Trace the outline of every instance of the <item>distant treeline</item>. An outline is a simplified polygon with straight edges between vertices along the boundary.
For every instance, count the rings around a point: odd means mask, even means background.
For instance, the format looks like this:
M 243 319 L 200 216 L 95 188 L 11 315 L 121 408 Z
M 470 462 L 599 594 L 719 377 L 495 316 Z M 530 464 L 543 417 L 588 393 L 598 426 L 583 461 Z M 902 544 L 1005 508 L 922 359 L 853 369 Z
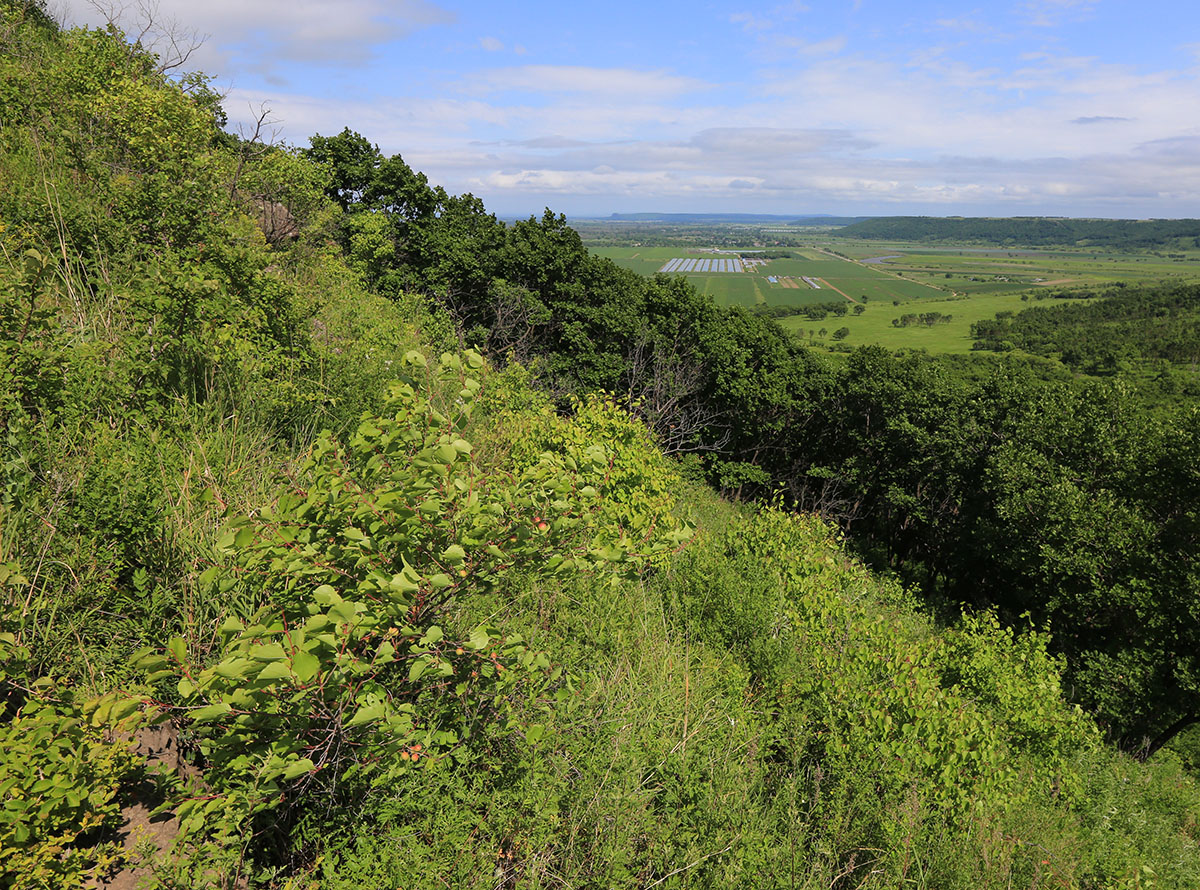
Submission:
M 826 319 L 829 314 L 839 317 L 845 316 L 849 309 L 849 304 L 843 301 L 798 305 L 794 304 L 786 305 L 764 305 L 756 306 L 752 311 L 758 315 L 776 319 L 797 316 L 802 316 L 814 321 L 821 321 Z M 855 314 L 861 314 L 864 308 L 860 305 L 855 307 Z
M 954 316 L 934 311 L 923 313 L 908 313 L 892 320 L 892 326 L 897 327 L 906 327 L 915 325 L 931 327 L 940 323 L 949 323 Z
M 711 213 L 614 213 L 605 219 L 609 221 L 685 223 L 710 223 L 714 224 L 745 223 L 794 224 L 791 217 L 780 215 L 765 214 Z M 807 220 L 799 224 L 814 224 Z
M 1111 373 L 1130 360 L 1157 359 L 1179 364 L 1200 362 L 1200 285 L 1113 290 L 1098 302 L 1029 308 L 1012 317 L 1003 314 L 971 325 L 976 350 L 1008 351 L 1015 348 L 1043 356 L 1056 355 L 1069 367 L 1095 374 Z
M 788 223 L 790 226 L 801 227 L 826 227 L 833 226 L 842 227 L 865 221 L 870 217 L 813 217 L 798 219 Z
M 913 217 L 904 216 L 868 219 L 842 228 L 839 235 L 864 239 L 899 240 L 927 242 L 946 241 L 977 241 L 1005 245 L 1056 245 L 1149 248 L 1167 245 L 1185 248 L 1200 247 L 1200 220 L 1119 220 L 1018 217 L 1011 218 Z
M 774 250 L 747 250 L 739 252 L 739 256 L 746 259 L 759 259 L 764 260 L 793 258 L 794 254 L 793 251 L 784 249 L 776 249 Z

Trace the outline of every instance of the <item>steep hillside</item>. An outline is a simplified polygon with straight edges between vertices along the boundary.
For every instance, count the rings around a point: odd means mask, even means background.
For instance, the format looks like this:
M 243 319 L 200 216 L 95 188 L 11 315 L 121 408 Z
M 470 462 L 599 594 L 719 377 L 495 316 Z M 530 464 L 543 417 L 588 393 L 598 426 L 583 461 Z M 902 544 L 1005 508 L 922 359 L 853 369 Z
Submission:
M 1045 627 L 924 606 L 919 591 L 856 560 L 833 524 L 795 510 L 798 499 L 735 503 L 714 493 L 767 489 L 787 458 L 755 454 L 754 445 L 805 420 L 808 401 L 845 378 L 807 355 L 766 319 L 718 311 L 678 281 L 638 279 L 588 255 L 559 217 L 502 225 L 471 196 L 450 197 L 348 131 L 297 150 L 229 137 L 217 99 L 202 77 L 167 78 L 154 57 L 107 31 L 60 31 L 35 3 L 0 0 L 0 324 L 0 887 L 61 888 L 139 880 L 147 887 L 1088 887 L 1200 886 L 1200 788 L 1170 749 L 1142 761 L 1110 748 L 1092 717 L 1064 697 L 1063 668 Z

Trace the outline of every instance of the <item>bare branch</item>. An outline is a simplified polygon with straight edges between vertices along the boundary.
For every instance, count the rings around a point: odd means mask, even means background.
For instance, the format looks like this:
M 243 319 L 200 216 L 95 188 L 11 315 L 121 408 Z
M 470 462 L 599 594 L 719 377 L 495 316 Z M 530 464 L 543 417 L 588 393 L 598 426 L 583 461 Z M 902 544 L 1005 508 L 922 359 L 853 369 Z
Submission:
M 242 174 L 247 163 L 259 158 L 272 148 L 279 140 L 280 131 L 272 125 L 278 122 L 270 117 L 271 111 L 265 103 L 261 103 L 256 112 L 252 105 L 250 109 L 253 122 L 253 126 L 239 125 L 239 135 L 240 139 L 238 163 L 230 185 L 230 198 L 234 197 Z M 270 139 L 264 138 L 264 131 L 270 126 Z
M 158 0 L 134 0 L 128 3 L 115 0 L 88 0 L 89 6 L 105 19 L 108 26 L 122 31 L 131 45 L 140 47 L 152 53 L 158 58 L 157 73 L 164 74 L 180 68 L 203 46 L 208 36 L 181 24 L 177 18 L 162 18 Z
M 707 363 L 688 345 L 682 342 L 682 333 L 677 331 L 672 342 L 653 342 L 645 332 L 634 341 L 627 356 L 628 365 L 626 398 L 631 410 L 644 421 L 665 453 L 720 452 L 728 444 L 731 435 L 727 417 L 701 396 L 709 373 Z

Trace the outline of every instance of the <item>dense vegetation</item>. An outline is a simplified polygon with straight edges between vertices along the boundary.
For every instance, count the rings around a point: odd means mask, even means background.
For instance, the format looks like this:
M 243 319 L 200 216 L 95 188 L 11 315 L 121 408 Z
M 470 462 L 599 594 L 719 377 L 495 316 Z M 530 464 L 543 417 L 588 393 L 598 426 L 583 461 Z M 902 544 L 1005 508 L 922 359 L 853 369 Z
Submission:
M 168 78 L 159 59 L 110 31 L 60 31 L 35 3 L 0 0 L 0 474 L 0 885 L 63 888 L 138 865 L 151 886 L 806 887 L 1196 887 L 1200 789 L 1179 756 L 1157 747 L 1196 713 L 1196 415 L 1144 410 L 1131 394 L 1104 384 L 1050 383 L 1016 362 L 982 371 L 862 349 L 840 364 L 812 356 L 765 317 L 718 309 L 678 278 L 642 279 L 590 254 L 558 215 L 502 224 L 471 196 L 451 196 L 350 130 L 297 150 L 231 137 L 203 77 Z M 851 557 L 836 525 L 794 508 L 817 508 L 855 534 L 863 552 L 925 584 L 925 595 Z M 140 743 L 154 724 L 184 747 L 185 769 L 154 767 Z M 121 843 L 138 805 L 172 815 L 170 836 Z M 760 506 L 719 500 L 702 476 L 730 495 L 764 495 Z M 1146 763 L 1105 744 L 1104 733 L 1145 757 Z
M 802 304 L 787 304 L 781 305 L 763 304 L 755 306 L 752 311 L 754 314 L 773 318 L 781 318 L 797 316 L 803 316 L 814 321 L 824 321 L 831 313 L 836 317 L 842 317 L 846 315 L 850 308 L 847 303 L 843 301 Z M 856 314 L 860 314 L 866 308 L 859 304 L 854 307 Z
M 1200 286 L 1119 288 L 1103 294 L 1101 299 L 1087 304 L 1029 308 L 1015 316 L 978 322 L 971 326 L 976 348 L 1003 352 L 1015 348 L 1038 355 L 1054 356 L 1073 369 L 1094 375 L 1109 375 L 1133 363 L 1158 360 L 1172 366 L 1193 367 L 1200 361 Z
M 980 242 L 1000 246 L 1025 245 L 1049 245 L 1111 247 L 1130 249 L 1160 248 L 1189 249 L 1200 247 L 1200 220 L 1122 220 L 1031 217 L 1001 218 L 922 217 L 879 217 L 853 223 L 838 230 L 839 236 L 872 240 L 897 240 L 917 242 Z
M 474 198 L 448 198 L 395 157 L 384 159 L 361 137 L 348 132 L 314 139 L 311 157 L 335 162 L 333 196 L 347 203 L 346 246 L 352 261 L 359 255 L 358 226 L 369 224 L 386 238 L 371 254 L 390 258 L 370 279 L 378 288 L 412 288 L 443 294 L 468 336 L 494 353 L 538 358 L 541 378 L 551 392 L 604 391 L 623 393 L 670 451 L 699 453 L 702 470 L 721 489 L 744 496 L 785 488 L 791 502 L 838 519 L 883 563 L 924 584 L 929 595 L 1001 610 L 1011 621 L 1026 612 L 1055 629 L 1054 648 L 1068 656 L 1068 680 L 1113 737 L 1132 749 L 1152 751 L 1200 716 L 1200 687 L 1190 658 L 1200 642 L 1187 618 L 1197 593 L 1195 413 L 1187 403 L 1165 413 L 1148 410 L 1137 393 L 1093 383 L 1045 382 L 1021 362 L 991 368 L 979 379 L 951 365 L 864 349 L 836 365 L 813 356 L 762 315 L 718 309 L 677 278 L 644 279 L 588 253 L 560 216 L 504 225 L 480 213 Z M 338 159 L 353 156 L 355 174 L 338 184 Z
M 920 313 L 906 313 L 891 321 L 894 327 L 906 327 L 913 325 L 931 326 L 938 324 L 949 323 L 954 316 L 934 311 Z

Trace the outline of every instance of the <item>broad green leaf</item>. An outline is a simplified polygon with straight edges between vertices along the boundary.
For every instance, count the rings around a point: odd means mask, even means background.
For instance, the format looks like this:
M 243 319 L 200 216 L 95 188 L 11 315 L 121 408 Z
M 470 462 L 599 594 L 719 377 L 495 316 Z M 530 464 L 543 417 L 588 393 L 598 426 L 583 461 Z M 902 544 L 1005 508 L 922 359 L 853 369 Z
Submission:
M 256 646 L 251 649 L 248 654 L 252 658 L 259 661 L 275 661 L 287 656 L 282 646 L 278 643 L 268 643 L 262 645 Z
M 281 777 L 286 781 L 290 781 L 300 776 L 314 771 L 316 767 L 312 760 L 308 758 L 303 758 L 288 765 L 284 770 Z
M 480 651 L 488 647 L 490 643 L 490 636 L 484 627 L 479 627 L 471 632 L 469 639 L 469 646 L 477 651 Z
M 349 623 L 353 621 L 358 613 L 357 604 L 347 601 L 342 601 L 335 604 L 329 611 L 329 615 L 337 621 Z
M 113 723 L 117 723 L 134 713 L 139 709 L 140 703 L 137 699 L 122 699 L 114 702 L 109 717 L 109 721 Z
M 313 591 L 313 595 L 316 601 L 323 605 L 328 605 L 333 602 L 339 601 L 340 598 L 335 588 L 328 584 L 324 584 L 319 586 Z
M 226 679 L 239 680 L 247 676 L 254 667 L 253 661 L 246 658 L 234 658 L 219 663 L 211 669 L 218 675 Z
M 190 711 L 189 716 L 193 722 L 200 723 L 220 718 L 231 713 L 232 709 L 228 703 L 223 701 Z
M 315 678 L 320 667 L 320 662 L 317 656 L 309 652 L 302 651 L 293 656 L 292 667 L 299 681 L 306 684 Z
M 347 724 L 347 727 L 352 727 L 375 721 L 381 719 L 384 715 L 386 709 L 384 703 L 380 702 L 375 702 L 362 705 Z
M 276 661 L 268 664 L 257 674 L 257 680 L 266 682 L 274 680 L 291 679 L 291 672 L 285 661 Z

